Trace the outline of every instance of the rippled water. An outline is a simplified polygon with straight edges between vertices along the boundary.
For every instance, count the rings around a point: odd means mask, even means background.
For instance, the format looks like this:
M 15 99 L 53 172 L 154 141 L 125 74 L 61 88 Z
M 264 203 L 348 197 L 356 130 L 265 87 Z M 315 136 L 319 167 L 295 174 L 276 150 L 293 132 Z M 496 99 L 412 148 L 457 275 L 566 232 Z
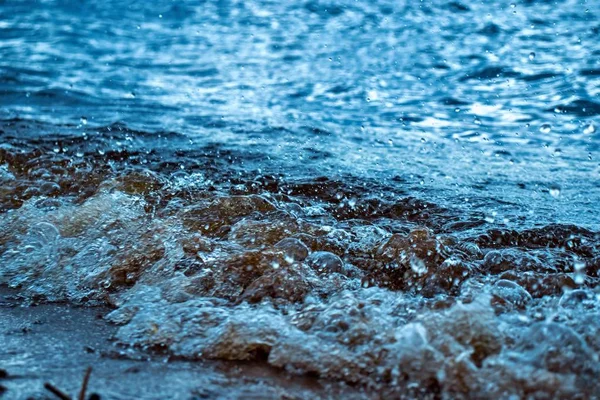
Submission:
M 201 3 L 161 1 L 124 6 L 122 2 L 8 1 L 0 3 L 0 284 L 16 287 L 29 302 L 56 301 L 112 305 L 111 321 L 120 324 L 119 342 L 194 359 L 260 360 L 286 370 L 356 384 L 374 396 L 508 397 L 598 397 L 600 302 L 599 132 L 600 126 L 600 2 L 552 1 L 464 3 L 454 2 L 328 1 L 286 2 L 222 0 Z

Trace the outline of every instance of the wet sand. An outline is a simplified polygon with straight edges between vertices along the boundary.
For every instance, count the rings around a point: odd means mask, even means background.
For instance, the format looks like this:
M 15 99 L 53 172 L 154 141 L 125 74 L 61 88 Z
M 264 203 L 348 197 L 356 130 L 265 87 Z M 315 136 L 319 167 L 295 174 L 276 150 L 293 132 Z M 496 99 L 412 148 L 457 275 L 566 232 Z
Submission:
M 97 393 L 103 399 L 217 399 L 222 398 L 261 399 L 365 398 L 369 396 L 362 390 L 311 378 L 294 376 L 259 363 L 239 363 L 215 361 L 181 361 L 157 354 L 117 346 L 111 339 L 118 327 L 104 321 L 103 317 L 110 309 L 102 307 L 76 307 L 65 304 L 46 304 L 26 307 L 18 297 L 18 293 L 3 286 L 0 290 L 0 368 L 6 371 L 9 376 L 0 379 L 0 384 L 5 390 L 0 399 L 50 399 L 57 398 L 44 388 L 44 383 L 49 382 L 74 398 L 78 393 L 87 367 L 93 367 L 87 394 Z

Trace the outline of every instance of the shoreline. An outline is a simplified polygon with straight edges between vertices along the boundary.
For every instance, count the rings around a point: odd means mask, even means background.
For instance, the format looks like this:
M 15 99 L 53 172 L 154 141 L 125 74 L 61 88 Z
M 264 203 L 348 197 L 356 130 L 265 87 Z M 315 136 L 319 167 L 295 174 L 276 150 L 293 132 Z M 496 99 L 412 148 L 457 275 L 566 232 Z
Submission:
M 73 306 L 65 303 L 24 306 L 17 297 L 18 291 L 0 286 L 0 335 L 3 345 L 0 351 L 0 369 L 5 370 L 8 376 L 0 379 L 5 391 L 0 397 L 13 399 L 42 398 L 52 399 L 57 398 L 44 388 L 46 381 L 73 397 L 78 393 L 87 367 L 92 367 L 87 394 L 97 393 L 101 399 L 190 399 L 247 398 L 288 399 L 321 398 L 366 398 L 369 394 L 340 383 L 326 381 L 311 377 L 290 375 L 284 371 L 258 363 L 215 361 L 196 361 L 174 360 L 166 356 L 153 354 L 136 349 L 117 346 L 111 339 L 119 327 L 104 321 L 103 316 L 110 310 L 105 307 L 89 307 Z

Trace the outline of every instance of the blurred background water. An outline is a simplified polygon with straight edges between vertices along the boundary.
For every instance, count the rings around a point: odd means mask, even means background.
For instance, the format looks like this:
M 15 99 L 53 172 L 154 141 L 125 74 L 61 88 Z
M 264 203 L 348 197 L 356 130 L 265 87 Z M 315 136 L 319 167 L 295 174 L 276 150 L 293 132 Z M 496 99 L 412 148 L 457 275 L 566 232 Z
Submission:
M 455 205 L 480 196 L 514 204 L 513 208 L 483 200 L 489 210 L 510 219 L 533 212 L 542 223 L 555 220 L 598 227 L 597 211 L 599 174 L 598 147 L 600 104 L 600 3 L 593 1 L 496 1 L 472 4 L 443 1 L 318 1 L 296 2 L 223 0 L 192 2 L 3 1 L 0 10 L 0 116 L 5 119 L 17 117 L 50 122 L 101 126 L 119 121 L 140 131 L 174 131 L 187 135 L 193 143 L 219 143 L 230 148 L 259 149 L 288 173 L 297 174 L 310 161 L 333 174 L 340 169 L 379 180 L 402 176 L 411 191 L 429 190 L 437 202 L 449 199 Z

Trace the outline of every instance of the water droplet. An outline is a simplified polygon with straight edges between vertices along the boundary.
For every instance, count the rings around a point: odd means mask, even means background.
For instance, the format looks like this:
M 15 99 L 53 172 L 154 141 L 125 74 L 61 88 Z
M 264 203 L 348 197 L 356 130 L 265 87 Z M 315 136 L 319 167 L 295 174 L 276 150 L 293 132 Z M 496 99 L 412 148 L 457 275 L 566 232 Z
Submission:
M 530 61 L 533 61 L 534 60 L 536 56 L 535 52 L 530 52 L 528 57 Z
M 456 107 L 454 111 L 457 113 L 461 111 L 461 109 L 457 107 L 457 109 Z
M 86 117 L 82 117 L 81 116 L 80 121 L 82 125 L 87 125 L 87 124 L 88 121 Z
M 478 117 L 475 117 L 473 122 L 478 125 L 481 125 L 482 122 L 481 121 Z
M 546 123 L 545 123 L 541 125 L 539 129 L 540 132 L 546 134 L 550 133 L 552 129 L 552 127 L 550 124 Z
M 550 195 L 554 198 L 558 198 L 560 196 L 561 192 L 560 188 L 556 187 L 553 187 L 549 189 L 549 191 Z
M 590 123 L 583 131 L 584 134 L 593 134 L 596 130 L 596 129 L 593 123 L 590 122 Z
M 580 285 L 584 283 L 586 274 L 585 273 L 585 269 L 586 265 L 585 262 L 579 261 L 581 260 L 576 260 L 574 263 L 573 268 L 574 266 L 574 272 L 573 279 L 576 284 Z

